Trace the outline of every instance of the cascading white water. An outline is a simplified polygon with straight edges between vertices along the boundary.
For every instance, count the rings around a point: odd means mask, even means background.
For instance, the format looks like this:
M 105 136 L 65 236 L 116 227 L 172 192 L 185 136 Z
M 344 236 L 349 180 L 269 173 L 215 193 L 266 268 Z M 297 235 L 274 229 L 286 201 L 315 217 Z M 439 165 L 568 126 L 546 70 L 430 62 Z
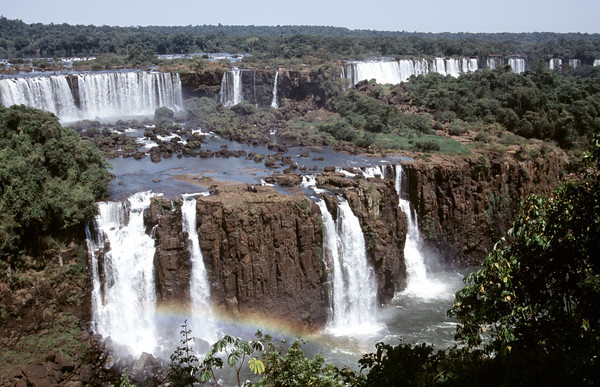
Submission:
M 525 60 L 521 58 L 510 58 L 508 63 L 510 67 L 511 67 L 513 72 L 519 74 L 524 72 L 525 70 Z
M 151 72 L 126 72 L 124 73 L 87 74 L 80 74 L 76 76 L 79 93 L 80 109 L 84 118 L 109 117 L 116 117 L 126 115 L 149 115 L 154 114 L 155 109 L 164 106 L 176 111 L 183 110 L 181 83 L 178 74 Z
M 581 60 L 579 59 L 569 59 L 568 62 L 569 66 L 574 69 L 575 69 L 581 66 Z
M 451 75 L 453 77 L 458 77 L 461 73 L 460 63 L 458 59 L 457 59 L 450 58 L 445 60 L 445 64 L 446 72 L 447 75 Z M 466 68 L 464 72 L 468 72 Z
M 212 313 L 212 309 L 210 299 L 210 288 L 198 237 L 196 215 L 196 199 L 191 195 L 183 195 L 182 216 L 183 230 L 187 232 L 190 243 L 189 249 L 191 265 L 190 292 L 191 309 L 192 317 L 190 323 L 190 327 L 196 337 L 200 337 L 209 342 L 217 341 L 216 331 Z
M 435 58 L 435 59 L 432 63 L 432 72 L 435 72 L 440 74 L 445 75 L 447 74 L 446 69 L 446 63 L 444 58 Z
M 382 166 L 377 166 L 373 167 L 366 167 L 362 170 L 364 178 L 373 178 L 377 177 L 384 178 L 385 176 L 384 170 Z
M 276 110 L 278 107 L 277 93 L 278 85 L 278 71 L 277 69 L 275 76 L 273 88 L 273 94 L 272 98 L 271 107 L 275 108 Z
M 558 58 L 551 58 L 549 62 L 549 69 L 552 70 L 557 70 L 561 68 L 562 64 L 562 59 Z
M 27 106 L 34 107 L 54 113 L 60 118 L 78 116 L 79 113 L 71 90 L 65 76 L 49 76 L 47 77 L 9 78 L 0 80 L 0 102 L 5 106 L 18 105 L 23 104 Z
M 243 95 L 242 72 L 240 69 L 235 68 L 230 71 L 225 72 L 222 79 L 220 92 L 221 96 L 220 99 L 222 104 L 227 107 L 230 107 L 239 103 L 243 102 Z
M 346 77 L 353 86 L 363 80 L 375 79 L 379 84 L 397 84 L 403 82 L 407 82 L 411 76 L 415 76 L 427 74 L 430 72 L 435 72 L 445 75 L 450 75 L 457 77 L 462 73 L 477 71 L 478 63 L 476 58 L 466 59 L 441 58 L 437 58 L 430 63 L 426 59 L 418 60 L 403 59 L 396 61 L 383 61 L 351 62 L 347 64 L 345 69 L 342 69 L 342 77 Z
M 0 79 L 0 98 L 3 105 L 23 104 L 52 112 L 63 122 L 129 115 L 152 115 L 157 107 L 165 106 L 176 111 L 183 110 L 183 106 L 180 79 L 178 74 L 151 72 L 116 72 L 114 73 L 64 75 Z M 69 83 L 69 76 L 72 81 L 73 89 Z
M 474 72 L 478 70 L 478 59 L 474 58 L 469 58 L 467 64 L 467 68 L 463 67 L 463 72 Z
M 487 61 L 487 68 L 491 70 L 492 70 L 496 69 L 499 65 L 499 61 L 497 59 L 493 58 L 488 58 Z
M 155 242 L 146 232 L 143 217 L 144 210 L 150 206 L 150 199 L 155 195 L 150 192 L 142 192 L 133 195 L 125 202 L 99 202 L 99 213 L 94 220 L 94 233 L 88 226 L 86 230 L 88 247 L 91 255 L 92 277 L 93 286 L 92 293 L 92 305 L 93 313 L 92 324 L 94 332 L 110 338 L 114 343 L 128 347 L 130 354 L 139 355 L 144 352 L 153 353 L 157 350 L 157 340 L 155 318 L 156 295 L 154 281 L 154 266 Z M 105 249 L 102 262 L 100 251 Z
M 596 66 L 600 66 L 600 59 L 595 59 L 593 63 L 594 68 Z
M 377 285 L 373 269 L 367 262 L 366 251 L 363 233 L 358 219 L 353 213 L 347 201 L 339 198 L 337 221 L 335 223 L 324 202 L 321 198 L 317 203 L 321 211 L 324 227 L 323 253 L 332 266 L 332 312 L 326 331 L 336 336 L 359 336 L 372 334 L 380 330 L 380 326 L 377 322 Z
M 314 175 L 303 175 L 302 177 L 301 186 L 307 189 L 311 189 L 315 194 L 319 194 L 325 192 L 325 191 L 326 190 L 317 188 L 316 183 L 316 179 Z
M 363 80 L 375 79 L 379 84 L 397 84 L 403 81 L 401 78 L 399 63 L 395 61 L 370 61 L 368 62 L 359 62 L 349 63 L 347 73 L 349 77 L 351 84 L 354 85 Z
M 428 278 L 424 255 L 422 251 L 422 240 L 419 229 L 417 215 L 411 208 L 410 202 L 403 197 L 402 186 L 403 170 L 401 165 L 395 165 L 395 187 L 399 197 L 399 206 L 406 216 L 408 225 L 404 251 L 404 255 L 407 273 L 407 286 L 400 294 L 407 295 L 424 299 L 430 299 L 435 298 L 439 295 L 445 295 L 445 285 Z

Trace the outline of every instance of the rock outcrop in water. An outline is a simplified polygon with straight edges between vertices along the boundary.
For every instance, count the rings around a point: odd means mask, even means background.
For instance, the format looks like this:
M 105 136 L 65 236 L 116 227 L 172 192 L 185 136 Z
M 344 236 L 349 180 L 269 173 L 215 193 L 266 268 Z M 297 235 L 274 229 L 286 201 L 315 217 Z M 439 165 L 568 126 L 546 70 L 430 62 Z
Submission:
M 303 327 L 318 328 L 325 326 L 329 315 L 329 263 L 323 260 L 323 234 L 321 212 L 315 203 L 302 195 L 280 195 L 269 189 L 257 187 L 253 191 L 223 187 L 215 195 L 198 198 L 196 203 L 198 236 L 211 287 L 212 303 L 225 314 L 273 318 Z M 319 184 L 334 194 L 343 195 L 360 221 L 366 243 L 368 260 L 373 267 L 377 278 L 379 303 L 389 301 L 404 285 L 406 277 L 402 253 L 407 223 L 397 204 L 398 200 L 392 180 L 353 180 L 334 173 L 326 174 L 318 178 Z M 186 304 L 189 299 L 190 268 L 187 237 L 182 231 L 180 209 L 171 210 L 169 201 L 156 197 L 146 213 L 145 224 L 148 229 L 155 227 L 156 243 L 157 247 L 154 260 L 158 302 Z M 326 193 L 324 197 L 333 215 L 337 210 L 337 199 Z
M 154 257 L 154 261 L 156 281 L 157 303 L 187 304 L 190 299 L 190 288 L 191 264 L 188 251 L 188 238 L 182 230 L 182 211 L 172 211 L 170 199 L 157 198 L 152 201 L 149 211 L 145 213 L 145 224 L 152 227 L 156 226 L 155 234 L 156 251 Z
M 197 220 L 200 244 L 211 283 L 213 304 L 231 315 L 241 314 L 274 318 L 309 327 L 319 327 L 325 325 L 329 306 L 327 284 L 326 266 L 322 259 L 322 235 L 320 212 L 314 203 L 302 196 L 285 196 L 264 192 L 242 192 L 228 193 L 224 192 L 214 196 L 197 198 Z

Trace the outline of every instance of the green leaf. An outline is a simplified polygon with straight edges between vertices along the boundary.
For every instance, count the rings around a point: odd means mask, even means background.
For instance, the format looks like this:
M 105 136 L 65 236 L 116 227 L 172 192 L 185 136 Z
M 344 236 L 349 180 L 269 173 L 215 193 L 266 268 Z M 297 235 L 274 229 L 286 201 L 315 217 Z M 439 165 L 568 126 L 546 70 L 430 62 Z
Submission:
M 262 374 L 265 370 L 265 366 L 263 362 L 259 359 L 255 358 L 253 358 L 248 361 L 249 369 L 255 374 Z

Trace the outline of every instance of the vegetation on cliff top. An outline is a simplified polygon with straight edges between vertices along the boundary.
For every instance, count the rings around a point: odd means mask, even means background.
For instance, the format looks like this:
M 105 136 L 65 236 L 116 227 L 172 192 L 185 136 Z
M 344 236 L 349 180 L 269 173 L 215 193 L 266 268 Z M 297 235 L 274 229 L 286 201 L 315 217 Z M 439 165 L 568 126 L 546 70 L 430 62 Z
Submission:
M 95 200 L 107 196 L 109 176 L 106 161 L 91 143 L 81 140 L 75 131 L 62 127 L 54 115 L 24 106 L 14 106 L 9 108 L 0 107 L 0 268 L 5 270 L 9 264 L 14 268 L 18 266 L 23 253 L 38 256 L 48 236 L 61 239 L 74 233 L 81 235 L 84 222 L 96 213 Z

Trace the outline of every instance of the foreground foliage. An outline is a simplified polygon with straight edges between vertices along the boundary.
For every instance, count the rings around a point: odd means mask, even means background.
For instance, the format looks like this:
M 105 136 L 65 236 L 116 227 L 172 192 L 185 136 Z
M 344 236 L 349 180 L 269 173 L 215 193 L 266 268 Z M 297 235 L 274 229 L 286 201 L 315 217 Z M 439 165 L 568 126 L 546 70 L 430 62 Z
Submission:
M 593 383 L 600 380 L 600 365 L 597 358 L 600 348 L 600 198 L 598 194 L 600 187 L 600 137 L 596 136 L 593 143 L 593 153 L 587 156 L 591 164 L 580 181 L 565 183 L 558 187 L 551 197 L 532 196 L 525 200 L 507 240 L 500 241 L 485 262 L 482 269 L 467 278 L 467 286 L 457 294 L 451 314 L 457 317 L 460 323 L 456 337 L 471 347 L 482 346 L 488 356 L 493 357 L 493 363 L 506 362 L 524 364 L 511 377 L 537 382 L 541 380 L 583 383 Z M 487 340 L 481 335 L 486 332 L 490 333 Z

